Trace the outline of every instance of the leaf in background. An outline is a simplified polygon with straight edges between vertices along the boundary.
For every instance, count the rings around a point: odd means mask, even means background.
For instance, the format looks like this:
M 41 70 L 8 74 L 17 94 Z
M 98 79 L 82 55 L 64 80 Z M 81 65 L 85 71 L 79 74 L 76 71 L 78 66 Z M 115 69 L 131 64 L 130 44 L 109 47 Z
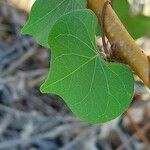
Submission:
M 72 12 L 60 18 L 53 27 L 50 33 L 49 42 L 52 49 L 52 59 L 51 70 L 47 79 L 41 87 L 41 91 L 44 93 L 52 93 L 60 95 L 64 100 L 72 111 L 81 119 L 88 122 L 92 123 L 105 122 L 111 120 L 115 118 L 124 112 L 128 107 L 132 99 L 133 91 L 133 75 L 131 71 L 128 66 L 120 64 L 110 63 L 105 62 L 99 55 L 96 47 L 95 38 L 97 22 L 96 17 L 90 10 L 81 10 L 79 11 Z
M 59 17 L 69 12 L 77 9 L 81 9 L 86 7 L 86 0 L 36 0 L 36 1 L 33 6 L 31 12 L 29 19 L 26 25 L 23 27 L 22 32 L 23 34 L 27 34 L 32 35 L 37 39 L 38 43 L 46 47 L 49 47 L 48 42 L 48 36 L 51 29 L 54 24 Z
M 150 34 L 150 17 L 147 17 L 141 14 L 140 15 L 132 16 L 130 9 L 130 6 L 127 0 L 114 0 L 114 5 L 113 3 L 114 9 L 115 11 L 122 22 L 128 31 L 134 39 L 136 39 L 144 36 Z

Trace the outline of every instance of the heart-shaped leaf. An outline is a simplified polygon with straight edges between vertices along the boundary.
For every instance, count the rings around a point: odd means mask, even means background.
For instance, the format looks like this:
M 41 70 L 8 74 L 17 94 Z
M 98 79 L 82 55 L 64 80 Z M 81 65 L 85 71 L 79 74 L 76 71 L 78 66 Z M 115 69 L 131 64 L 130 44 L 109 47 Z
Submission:
M 133 38 L 136 39 L 146 35 L 150 34 L 150 17 L 145 16 L 141 14 L 135 16 L 131 15 L 130 6 L 128 1 L 126 0 L 114 0 L 114 9 L 118 16 Z
M 122 64 L 110 63 L 106 62 L 101 58 L 96 46 L 95 39 L 96 29 L 97 23 L 96 16 L 90 11 L 86 9 L 69 13 L 60 18 L 53 27 L 50 33 L 49 42 L 52 49 L 52 59 L 51 70 L 47 79 L 41 87 L 41 91 L 45 93 L 49 93 L 49 92 L 60 95 L 64 100 L 72 111 L 81 119 L 88 122 L 92 123 L 105 122 L 114 119 L 125 111 L 129 105 L 132 99 L 133 91 L 133 75 L 131 71 L 128 66 Z
M 36 1 L 33 6 L 31 12 L 29 19 L 27 23 L 22 30 L 22 33 L 25 34 L 33 35 L 35 37 L 39 44 L 40 44 L 46 47 L 49 47 L 48 42 L 48 36 L 51 29 L 54 24 L 59 18 L 61 16 L 69 12 L 77 9 L 81 9 L 86 7 L 86 0 L 36 0 Z

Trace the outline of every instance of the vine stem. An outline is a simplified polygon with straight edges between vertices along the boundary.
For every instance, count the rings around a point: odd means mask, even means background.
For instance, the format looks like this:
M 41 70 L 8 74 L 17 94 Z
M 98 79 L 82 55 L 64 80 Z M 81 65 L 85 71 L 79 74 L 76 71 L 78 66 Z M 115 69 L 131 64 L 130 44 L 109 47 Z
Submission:
M 105 36 L 104 27 L 105 13 L 106 13 L 107 5 L 111 2 L 107 1 L 104 3 L 104 5 L 100 15 L 100 19 L 101 29 L 102 40 L 104 51 L 108 56 L 110 52 L 109 51 L 107 48 L 107 44 L 105 40 Z
M 107 7 L 105 14 L 104 25 L 104 31 L 106 36 L 111 44 L 115 43 L 116 45 L 116 52 L 117 57 L 121 58 L 124 62 L 128 64 L 131 68 L 141 79 L 145 84 L 146 86 L 150 88 L 150 60 L 149 58 L 140 48 L 129 34 L 121 22 L 118 17 L 115 13 L 111 6 L 111 5 L 108 4 Z M 106 3 L 106 0 L 87 0 L 87 4 L 88 8 L 92 10 L 95 13 L 99 20 L 105 3 Z

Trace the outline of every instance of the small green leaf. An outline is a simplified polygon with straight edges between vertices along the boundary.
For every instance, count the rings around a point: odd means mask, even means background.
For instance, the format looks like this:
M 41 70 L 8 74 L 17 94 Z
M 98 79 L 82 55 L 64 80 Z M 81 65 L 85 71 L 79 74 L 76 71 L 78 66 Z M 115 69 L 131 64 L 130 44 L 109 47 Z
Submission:
M 79 11 L 71 12 L 65 15 L 59 19 L 53 27 L 50 33 L 49 42 L 52 49 L 52 59 L 51 70 L 46 81 L 41 87 L 41 91 L 44 93 L 52 93 L 60 95 L 64 100 L 72 111 L 81 119 L 88 122 L 93 123 L 105 122 L 113 119 L 122 114 L 128 107 L 132 99 L 133 93 L 133 75 L 131 71 L 128 66 L 120 64 L 112 63 L 105 62 L 100 56 L 98 52 L 96 47 L 95 38 L 97 23 L 96 16 L 89 10 L 81 10 Z
M 33 35 L 35 37 L 39 44 L 40 44 L 46 47 L 49 47 L 48 42 L 48 36 L 51 29 L 54 24 L 59 17 L 71 11 L 78 9 L 86 8 L 86 0 L 36 0 L 36 1 L 33 6 L 31 12 L 29 19 L 27 23 L 22 30 L 22 33 L 25 34 Z
M 128 31 L 134 39 L 136 39 L 144 36 L 150 34 L 150 17 L 145 16 L 141 14 L 134 16 L 132 16 L 130 10 L 130 6 L 127 0 L 114 0 L 114 9 L 120 19 Z

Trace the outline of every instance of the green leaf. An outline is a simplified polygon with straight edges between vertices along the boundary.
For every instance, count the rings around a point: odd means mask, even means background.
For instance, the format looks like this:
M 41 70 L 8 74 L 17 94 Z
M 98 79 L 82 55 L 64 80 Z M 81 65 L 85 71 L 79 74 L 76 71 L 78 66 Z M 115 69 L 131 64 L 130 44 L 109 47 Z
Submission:
M 114 0 L 114 9 L 120 19 L 128 31 L 134 39 L 136 39 L 144 36 L 150 34 L 150 17 L 145 16 L 141 14 L 134 16 L 131 14 L 130 10 L 130 6 L 127 0 Z
M 72 111 L 81 119 L 88 122 L 93 123 L 105 122 L 111 120 L 115 118 L 124 112 L 128 107 L 132 99 L 133 91 L 133 75 L 131 71 L 128 66 L 120 64 L 110 63 L 107 62 L 102 59 L 99 54 L 95 42 L 95 38 L 97 23 L 96 17 L 91 11 L 87 10 L 82 10 L 78 11 L 72 12 L 60 18 L 53 27 L 50 33 L 49 40 L 50 46 L 52 49 L 52 62 L 50 71 L 47 79 L 41 87 L 41 91 L 44 93 L 52 93 L 60 95 L 64 100 Z
M 26 34 L 33 35 L 36 39 L 38 42 L 40 44 L 46 47 L 49 47 L 48 42 L 48 36 L 51 29 L 54 24 L 59 18 L 61 16 L 69 12 L 77 9 L 81 9 L 86 7 L 86 0 L 36 0 L 36 1 L 33 6 L 31 12 L 29 19 L 27 23 L 22 30 L 22 34 Z

